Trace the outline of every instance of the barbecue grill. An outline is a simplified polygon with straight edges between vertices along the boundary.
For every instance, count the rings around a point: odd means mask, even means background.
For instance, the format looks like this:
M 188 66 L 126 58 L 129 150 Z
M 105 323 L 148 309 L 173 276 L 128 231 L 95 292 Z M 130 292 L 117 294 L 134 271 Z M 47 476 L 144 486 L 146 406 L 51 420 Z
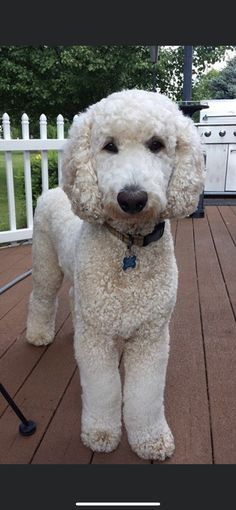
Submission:
M 224 99 L 222 100 L 211 100 L 207 101 L 209 108 L 200 112 L 200 122 L 196 124 L 199 130 L 202 141 L 204 145 L 204 150 L 206 158 L 206 171 L 205 194 L 210 195 L 236 195 L 236 99 Z

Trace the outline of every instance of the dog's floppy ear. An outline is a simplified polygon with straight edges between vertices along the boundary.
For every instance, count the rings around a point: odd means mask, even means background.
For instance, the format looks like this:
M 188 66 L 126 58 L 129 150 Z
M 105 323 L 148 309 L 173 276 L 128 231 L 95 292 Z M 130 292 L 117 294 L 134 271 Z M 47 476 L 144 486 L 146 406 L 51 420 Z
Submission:
M 81 218 L 89 222 L 102 222 L 102 213 L 100 196 L 97 183 L 97 176 L 93 166 L 91 154 L 91 138 L 92 112 L 88 109 L 87 111 L 80 114 L 75 118 L 69 132 L 69 137 L 66 143 L 63 155 L 62 168 L 62 178 L 61 185 L 63 189 L 68 196 L 71 202 L 73 212 Z
M 189 117 L 185 117 L 179 110 L 173 120 L 176 124 L 177 134 L 177 139 L 175 161 L 174 167 L 167 191 L 167 205 L 165 210 L 162 214 L 162 218 L 182 218 L 189 215 L 194 212 L 197 208 L 200 193 L 202 192 L 204 183 L 204 165 L 203 152 L 199 134 L 196 127 L 193 122 Z

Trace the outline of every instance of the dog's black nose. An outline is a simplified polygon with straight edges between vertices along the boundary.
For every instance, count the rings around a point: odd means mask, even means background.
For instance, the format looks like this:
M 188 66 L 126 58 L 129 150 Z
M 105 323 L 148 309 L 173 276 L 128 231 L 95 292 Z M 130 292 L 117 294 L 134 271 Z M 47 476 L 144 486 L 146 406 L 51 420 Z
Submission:
M 120 191 L 117 196 L 117 200 L 119 204 L 119 205 L 123 211 L 130 214 L 134 214 L 139 212 L 144 208 L 146 204 L 148 199 L 148 195 L 147 192 L 140 190 L 135 189 L 131 187 L 129 189 L 128 187 L 123 190 Z

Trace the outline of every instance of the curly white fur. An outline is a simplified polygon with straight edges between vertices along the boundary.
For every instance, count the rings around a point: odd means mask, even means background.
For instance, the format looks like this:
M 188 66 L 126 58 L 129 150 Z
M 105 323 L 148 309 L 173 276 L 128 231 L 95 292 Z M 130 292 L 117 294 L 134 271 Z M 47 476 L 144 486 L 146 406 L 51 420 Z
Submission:
M 125 365 L 124 404 L 124 419 L 131 447 L 142 458 L 163 460 L 174 452 L 174 440 L 165 418 L 163 397 L 169 348 L 169 321 L 176 301 L 177 273 L 173 244 L 168 218 L 187 216 L 195 210 L 203 184 L 203 159 L 201 146 L 197 131 L 191 119 L 184 117 L 175 104 L 163 95 L 139 90 L 128 90 L 112 94 L 91 107 L 73 123 L 64 153 L 62 189 L 58 188 L 43 194 L 39 200 L 35 215 L 33 243 L 33 291 L 30 298 L 26 337 L 31 344 L 44 345 L 53 341 L 57 293 L 65 273 L 73 283 L 70 294 L 75 335 L 74 342 L 75 355 L 80 369 L 83 405 L 82 418 L 82 441 L 93 450 L 109 452 L 118 446 L 121 433 L 121 413 L 122 395 L 116 341 L 118 336 L 125 339 L 124 358 Z M 127 250 L 124 243 L 106 228 L 106 222 L 122 233 L 147 235 L 163 218 L 167 221 L 163 238 L 144 247 L 132 247 L 137 259 L 137 268 L 124 271 L 121 264 Z M 135 214 L 126 213 L 118 206 L 117 195 L 123 188 L 134 185 L 147 192 L 148 200 L 142 211 Z M 163 143 L 160 152 L 153 153 L 147 144 L 154 136 Z M 111 141 L 117 146 L 117 152 L 109 152 L 103 148 Z

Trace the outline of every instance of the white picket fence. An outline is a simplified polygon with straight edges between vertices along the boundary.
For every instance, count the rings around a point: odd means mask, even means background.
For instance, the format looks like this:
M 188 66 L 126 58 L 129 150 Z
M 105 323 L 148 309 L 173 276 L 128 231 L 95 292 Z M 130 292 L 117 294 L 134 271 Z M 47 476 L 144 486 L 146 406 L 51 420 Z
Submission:
M 2 119 L 3 140 L 0 137 L 0 153 L 5 152 L 5 163 L 8 201 L 8 209 L 10 230 L 4 231 L 0 231 L 0 244 L 10 242 L 31 239 L 33 231 L 33 217 L 32 194 L 30 153 L 33 151 L 40 151 L 41 157 L 42 192 L 46 191 L 49 187 L 48 164 L 48 151 L 53 150 L 58 151 L 58 182 L 60 185 L 61 173 L 62 151 L 65 143 L 64 134 L 64 117 L 60 114 L 57 118 L 57 139 L 47 139 L 47 117 L 43 114 L 39 118 L 40 130 L 40 139 L 34 139 L 30 138 L 29 125 L 29 117 L 24 113 L 21 118 L 22 132 L 22 139 L 11 139 L 11 132 L 9 115 L 5 112 Z M 25 187 L 26 216 L 27 224 L 26 228 L 17 229 L 16 224 L 16 211 L 14 185 L 12 153 L 16 151 L 23 152 L 24 173 Z M 76 119 L 77 115 L 73 118 Z

